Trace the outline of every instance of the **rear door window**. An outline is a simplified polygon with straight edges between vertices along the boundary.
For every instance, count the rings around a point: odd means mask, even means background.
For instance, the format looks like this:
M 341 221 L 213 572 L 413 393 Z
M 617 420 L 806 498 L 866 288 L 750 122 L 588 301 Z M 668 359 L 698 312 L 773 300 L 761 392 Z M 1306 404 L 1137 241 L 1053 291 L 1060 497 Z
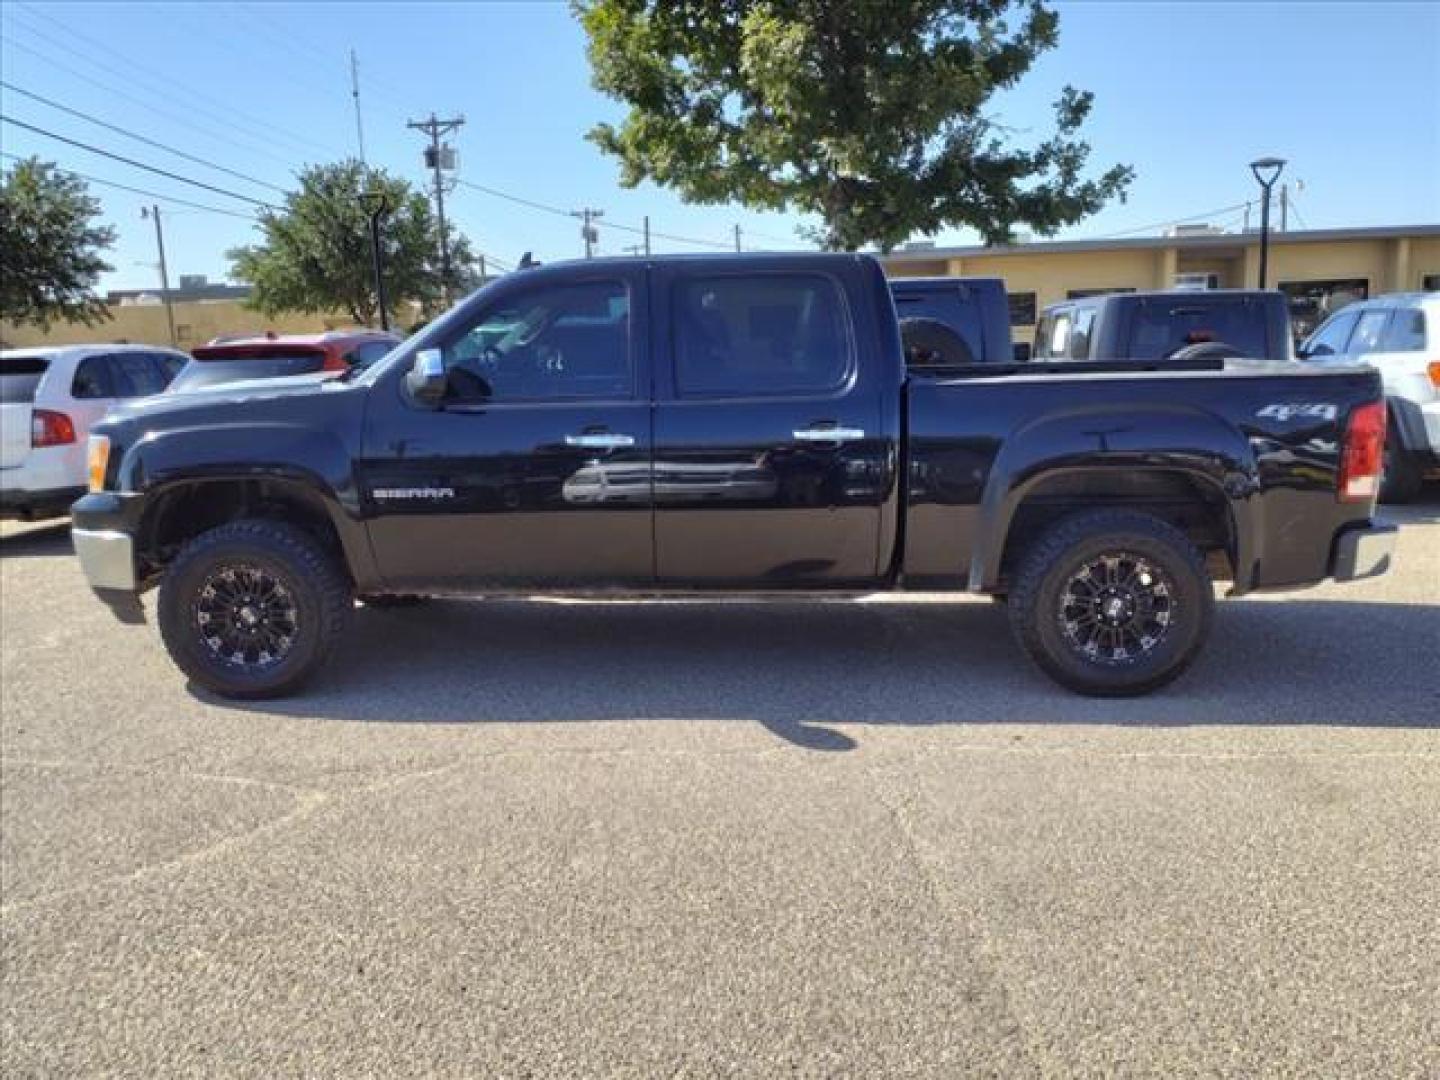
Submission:
M 20 356 L 0 357 L 0 403 L 32 403 L 37 390 L 48 368 L 49 361 L 44 357 Z
M 1424 310 L 1417 308 L 1396 310 L 1381 346 L 1381 352 L 1411 352 L 1424 351 L 1426 347 L 1426 322 Z
M 84 358 L 77 367 L 72 383 L 71 394 L 76 400 L 106 399 L 116 397 L 111 376 L 110 365 L 110 358 L 105 356 L 89 356 Z
M 823 276 L 800 274 L 767 274 L 681 279 L 675 291 L 676 381 L 680 396 L 703 397 L 756 396 L 800 396 L 833 392 L 841 388 L 853 369 L 852 352 L 841 295 L 835 282 Z
M 186 358 L 182 355 L 167 353 L 153 354 L 152 361 L 156 366 L 158 371 L 166 386 L 177 376 L 187 363 Z
M 121 353 L 108 357 L 116 398 L 131 398 L 148 396 L 162 392 L 169 381 L 161 367 L 153 361 L 150 355 L 142 353 Z
M 1222 343 L 1232 347 L 1241 355 L 1252 358 L 1264 358 L 1268 355 L 1266 310 L 1262 303 L 1247 298 L 1238 300 L 1160 299 L 1139 301 L 1133 305 L 1126 358 L 1144 360 L 1165 359 L 1189 346 L 1212 342 Z
M 1349 350 L 1351 354 L 1361 356 L 1378 351 L 1391 315 L 1390 309 L 1371 309 L 1361 314 L 1351 341 Z
M 1066 355 L 1071 359 L 1082 360 L 1089 359 L 1091 343 L 1090 336 L 1095 317 L 1095 308 L 1082 308 L 1077 311 L 1073 328 L 1070 333 L 1068 347 Z

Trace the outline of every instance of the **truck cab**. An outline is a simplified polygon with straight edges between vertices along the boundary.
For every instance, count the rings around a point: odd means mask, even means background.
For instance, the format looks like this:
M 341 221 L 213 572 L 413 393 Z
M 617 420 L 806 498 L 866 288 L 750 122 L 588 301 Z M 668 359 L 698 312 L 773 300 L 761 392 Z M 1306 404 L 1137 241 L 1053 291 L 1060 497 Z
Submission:
M 1278 291 L 1229 289 L 1111 293 L 1072 299 L 1045 307 L 1037 324 L 1031 356 L 1034 361 L 1142 360 L 1157 363 L 1210 356 L 1293 361 L 1293 343 L 1286 297 Z

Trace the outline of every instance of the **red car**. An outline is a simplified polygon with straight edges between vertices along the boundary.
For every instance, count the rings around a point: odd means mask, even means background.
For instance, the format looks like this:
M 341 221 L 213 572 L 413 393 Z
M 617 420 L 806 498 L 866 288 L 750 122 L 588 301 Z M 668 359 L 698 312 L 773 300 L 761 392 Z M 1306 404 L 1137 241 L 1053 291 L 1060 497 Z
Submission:
M 354 330 L 305 335 L 273 335 L 218 338 L 192 350 L 193 359 L 170 384 L 170 392 L 183 392 L 240 380 L 261 379 L 328 372 L 340 372 L 369 365 L 385 355 L 403 339 L 397 335 L 380 331 Z

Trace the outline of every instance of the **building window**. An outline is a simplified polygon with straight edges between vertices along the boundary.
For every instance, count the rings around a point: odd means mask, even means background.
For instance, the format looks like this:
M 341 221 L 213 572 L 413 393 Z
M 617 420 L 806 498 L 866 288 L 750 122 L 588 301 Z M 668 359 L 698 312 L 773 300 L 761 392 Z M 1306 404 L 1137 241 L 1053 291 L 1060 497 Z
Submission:
M 1067 290 L 1067 299 L 1081 299 L 1094 296 L 1122 293 L 1132 293 L 1136 291 L 1133 287 L 1111 287 L 1107 288 L 1095 288 Z
M 1297 341 L 1306 337 L 1324 320 L 1350 303 L 1368 298 L 1368 279 L 1363 278 L 1280 282 L 1277 288 L 1288 297 L 1293 331 Z
M 1033 292 L 1009 292 L 1008 296 L 1009 320 L 1011 326 L 1027 326 L 1034 325 L 1036 321 L 1037 305 L 1037 294 Z
M 1440 274 L 1425 274 L 1422 279 L 1422 288 L 1426 291 L 1440 291 Z

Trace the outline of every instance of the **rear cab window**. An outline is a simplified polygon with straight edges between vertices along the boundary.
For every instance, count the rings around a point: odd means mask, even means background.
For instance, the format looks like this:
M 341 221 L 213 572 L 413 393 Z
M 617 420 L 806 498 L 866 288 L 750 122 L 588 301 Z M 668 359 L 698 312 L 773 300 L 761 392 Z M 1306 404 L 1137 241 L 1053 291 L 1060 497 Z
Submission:
M 769 273 L 685 278 L 675 283 L 674 306 L 676 390 L 681 397 L 797 396 L 830 394 L 843 388 L 854 373 L 854 358 L 842 294 L 835 280 L 816 274 Z
M 0 403 L 28 404 L 32 402 L 49 366 L 48 358 L 33 356 L 9 356 L 0 358 Z
M 964 340 L 974 358 L 985 357 L 983 322 L 984 314 L 977 293 L 969 287 L 958 283 L 923 289 L 905 290 L 902 285 L 895 290 L 894 300 L 898 319 L 927 318 L 943 323 Z
M 1131 306 L 1124 358 L 1140 360 L 1166 359 L 1188 346 L 1214 342 L 1231 346 L 1242 356 L 1260 359 L 1269 356 L 1266 306 L 1254 298 L 1205 298 L 1188 296 L 1173 298 L 1137 299 Z

